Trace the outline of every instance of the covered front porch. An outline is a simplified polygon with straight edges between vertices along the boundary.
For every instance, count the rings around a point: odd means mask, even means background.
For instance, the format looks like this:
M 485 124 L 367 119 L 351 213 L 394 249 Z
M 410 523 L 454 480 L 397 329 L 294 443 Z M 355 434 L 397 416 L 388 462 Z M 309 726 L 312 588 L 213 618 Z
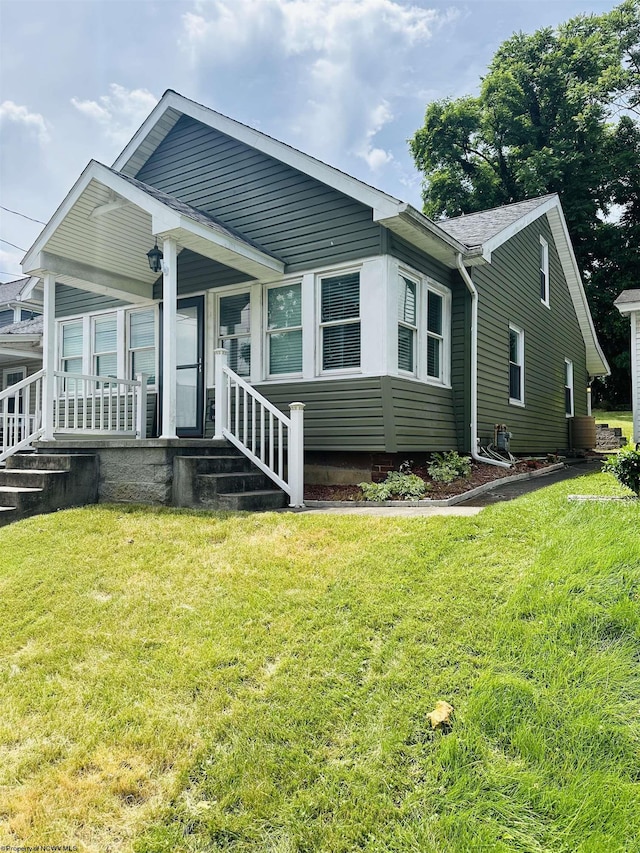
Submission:
M 0 457 L 37 441 L 40 447 L 109 442 L 111 449 L 123 451 L 133 442 L 139 450 L 150 449 L 149 441 L 169 442 L 212 439 L 229 441 L 289 494 L 293 506 L 302 503 L 302 406 L 287 416 L 254 390 L 242 365 L 242 347 L 247 335 L 242 326 L 243 305 L 250 305 L 263 281 L 278 279 L 284 271 L 284 263 L 201 212 L 149 186 L 92 161 L 24 259 L 23 268 L 42 280 L 44 293 L 43 371 L 12 392 L 29 401 L 28 419 L 0 450 Z M 10 394 L 0 406 L 8 417 Z M 181 287 L 180 269 L 188 271 Z M 222 329 L 223 313 L 231 321 Z

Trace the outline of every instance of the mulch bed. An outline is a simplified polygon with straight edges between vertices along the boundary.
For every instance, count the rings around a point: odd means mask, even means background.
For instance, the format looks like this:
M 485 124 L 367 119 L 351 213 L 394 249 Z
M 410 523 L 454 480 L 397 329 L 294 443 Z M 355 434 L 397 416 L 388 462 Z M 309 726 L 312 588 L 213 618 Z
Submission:
M 533 459 L 521 461 L 510 469 L 475 462 L 471 463 L 471 475 L 466 478 L 461 478 L 449 484 L 433 481 L 429 476 L 425 468 L 413 468 L 411 472 L 422 477 L 430 486 L 423 499 L 444 500 L 468 491 L 479 486 L 499 479 L 546 468 L 556 462 Z M 364 499 L 361 491 L 357 484 L 349 485 L 317 485 L 307 484 L 305 488 L 304 496 L 306 500 L 339 501 L 356 501 Z

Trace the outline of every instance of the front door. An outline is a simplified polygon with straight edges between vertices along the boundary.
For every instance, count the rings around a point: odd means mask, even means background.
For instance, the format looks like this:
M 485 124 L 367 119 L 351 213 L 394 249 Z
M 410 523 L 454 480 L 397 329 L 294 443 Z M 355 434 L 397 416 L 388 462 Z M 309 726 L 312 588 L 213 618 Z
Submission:
M 198 296 L 179 300 L 177 305 L 176 342 L 176 370 L 177 378 L 176 401 L 176 432 L 179 437 L 203 437 L 204 378 L 203 360 L 204 352 L 204 296 Z

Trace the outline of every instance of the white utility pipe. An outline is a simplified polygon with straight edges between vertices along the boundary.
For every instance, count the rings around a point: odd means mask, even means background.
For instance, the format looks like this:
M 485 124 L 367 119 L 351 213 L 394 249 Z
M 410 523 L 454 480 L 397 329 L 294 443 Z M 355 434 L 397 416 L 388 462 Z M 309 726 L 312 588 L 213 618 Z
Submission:
M 481 456 L 478 452 L 479 442 L 477 422 L 477 386 L 478 382 L 477 371 L 477 331 L 478 309 L 478 292 L 468 272 L 463 263 L 461 253 L 456 253 L 456 262 L 458 269 L 471 295 L 472 303 L 471 337 L 471 456 L 475 461 L 504 468 L 512 468 L 511 463 Z

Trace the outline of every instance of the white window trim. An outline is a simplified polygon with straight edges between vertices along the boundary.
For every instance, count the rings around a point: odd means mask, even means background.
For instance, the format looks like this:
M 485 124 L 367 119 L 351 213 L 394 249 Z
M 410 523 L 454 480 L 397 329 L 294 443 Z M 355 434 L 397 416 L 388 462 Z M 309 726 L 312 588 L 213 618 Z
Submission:
M 414 369 L 410 371 L 400 367 L 399 358 L 399 333 L 398 336 L 398 343 L 396 355 L 399 376 L 417 378 L 419 370 L 420 358 L 419 333 L 420 328 L 421 310 L 420 302 L 422 297 L 422 283 L 419 277 L 414 276 L 407 273 L 402 270 L 398 270 L 398 274 L 397 285 L 402 286 L 401 279 L 406 279 L 415 284 L 416 288 L 415 307 L 415 325 L 409 324 L 397 315 L 397 326 L 411 329 L 413 332 L 413 361 Z M 396 307 L 399 301 L 396 298 Z
M 519 327 L 509 322 L 509 331 L 515 331 L 518 335 L 518 362 L 512 362 L 519 365 L 521 371 L 520 375 L 521 399 L 511 397 L 510 392 L 510 367 L 511 363 L 510 354 L 510 340 L 508 343 L 508 361 L 509 369 L 508 374 L 509 404 L 521 407 L 525 407 L 525 386 L 524 335 L 524 331 Z
M 136 377 L 132 374 L 132 367 L 131 354 L 135 351 L 143 349 L 149 349 L 149 347 L 132 349 L 130 346 L 130 316 L 137 312 L 153 310 L 154 316 L 154 341 L 155 363 L 154 375 L 156 379 L 155 383 L 146 385 L 150 389 L 156 389 L 158 382 L 159 352 L 159 306 L 156 302 L 150 305 L 140 306 L 124 310 L 124 335 L 125 339 L 124 344 L 125 376 L 134 381 Z
M 129 378 L 127 327 L 127 315 L 135 311 L 154 308 L 156 333 L 155 334 L 156 384 L 147 386 L 149 390 L 156 391 L 158 387 L 159 369 L 159 303 L 154 300 L 129 306 L 124 306 L 60 318 L 56 318 L 57 333 L 56 338 L 56 355 L 55 360 L 56 370 L 62 370 L 62 330 L 65 325 L 72 323 L 79 322 L 83 323 L 83 331 L 82 375 L 95 375 L 93 371 L 93 364 L 95 354 L 92 350 L 93 336 L 93 325 L 96 318 L 115 314 L 117 318 L 117 368 L 118 378 Z
M 331 268 L 315 273 L 316 313 L 317 320 L 316 329 L 316 376 L 337 376 L 362 375 L 363 369 L 362 298 L 362 263 L 355 266 Z M 359 275 L 359 311 L 358 316 L 345 320 L 322 322 L 322 280 L 356 273 Z M 351 368 L 341 368 L 323 369 L 323 328 L 328 327 L 353 324 L 357 322 L 360 327 L 360 366 Z
M 305 317 L 305 301 L 303 281 L 302 277 L 299 277 L 272 283 L 264 287 L 263 313 L 262 329 L 264 333 L 264 376 L 266 381 L 270 381 L 282 379 L 292 379 L 302 377 L 304 365 L 305 333 L 304 323 Z M 268 330 L 268 291 L 274 289 L 293 286 L 300 285 L 301 312 L 301 322 L 299 326 Z M 275 332 L 287 332 L 290 331 L 302 331 L 302 365 L 300 371 L 285 373 L 270 373 L 270 343 L 271 335 Z
M 8 386 L 7 385 L 7 378 L 9 374 L 21 372 L 23 373 L 22 379 L 27 378 L 27 370 L 26 366 L 19 365 L 19 366 L 8 367 L 3 369 L 2 374 L 2 390 L 6 390 Z
M 565 379 L 564 385 L 565 393 L 564 405 L 566 418 L 574 417 L 575 408 L 574 379 L 573 362 L 565 357 L 564 361 Z M 571 403 L 570 412 L 566 412 L 566 390 L 570 388 L 571 396 Z M 568 378 L 569 382 L 567 385 L 567 379 Z
M 417 322 L 416 371 L 412 373 L 399 369 L 397 347 L 396 343 L 395 368 L 399 376 L 408 379 L 415 379 L 426 384 L 446 388 L 451 388 L 451 347 L 452 343 L 451 324 L 451 305 L 452 297 L 451 290 L 446 286 L 404 265 L 398 265 L 396 269 L 398 277 L 403 276 L 418 283 L 417 302 Z M 442 373 L 441 378 L 429 376 L 427 372 L 428 338 L 430 334 L 427 329 L 428 295 L 429 290 L 442 297 L 442 349 L 441 355 Z M 398 326 L 397 308 L 393 321 Z
M 549 268 L 549 249 L 548 242 L 540 235 L 541 259 L 540 267 L 539 271 L 544 277 L 545 282 L 544 295 L 540 297 L 540 301 L 545 307 L 550 308 L 550 291 Z

